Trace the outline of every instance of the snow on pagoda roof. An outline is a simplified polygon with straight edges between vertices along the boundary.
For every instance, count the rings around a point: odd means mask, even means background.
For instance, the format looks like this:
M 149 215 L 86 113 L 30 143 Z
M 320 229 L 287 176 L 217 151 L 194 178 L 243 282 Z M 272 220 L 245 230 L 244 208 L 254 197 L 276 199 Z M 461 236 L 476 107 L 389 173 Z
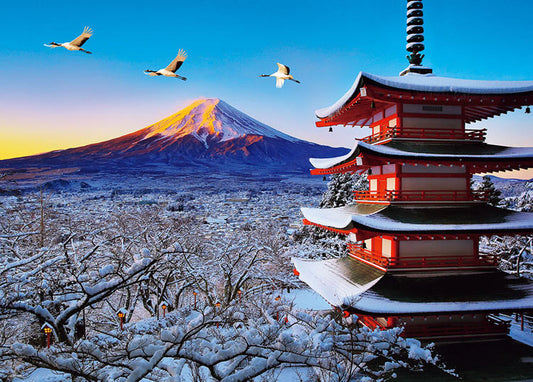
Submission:
M 316 168 L 321 169 L 325 169 L 333 167 L 337 165 L 342 164 L 355 159 L 359 153 L 358 148 L 360 142 L 357 142 L 353 149 L 349 153 L 342 156 L 330 158 L 309 158 L 310 163 Z
M 533 282 L 515 277 L 499 271 L 475 274 L 459 274 L 436 277 L 412 278 L 399 278 L 389 275 L 385 277 L 370 290 L 350 300 L 345 301 L 347 305 L 357 310 L 375 313 L 393 314 L 418 313 L 434 313 L 476 311 L 529 310 L 533 308 Z
M 333 305 L 373 314 L 402 314 L 463 312 L 517 310 L 529 310 L 533 308 L 533 283 L 498 271 L 476 274 L 451 275 L 436 277 L 412 278 L 398 277 L 387 274 L 357 260 L 347 257 L 346 258 L 318 261 L 292 258 L 293 263 L 300 274 L 300 278 Z
M 396 140 L 393 140 L 385 144 L 375 145 L 360 141 L 357 141 L 353 149 L 347 154 L 342 156 L 330 158 L 309 158 L 310 162 L 316 169 L 327 169 L 333 167 L 355 160 L 362 153 L 367 153 L 374 154 L 381 157 L 408 159 L 445 160 L 476 161 L 491 160 L 489 161 L 508 160 L 533 160 L 533 147 L 510 147 L 488 144 L 480 142 L 473 143 L 469 142 L 443 143 L 432 142 L 434 143 Z
M 350 89 L 336 102 L 332 105 L 328 107 L 316 110 L 315 113 L 318 118 L 326 118 L 337 112 L 355 96 L 359 93 L 361 87 L 365 84 L 365 80 L 372 81 L 383 86 L 402 90 L 426 92 L 475 94 L 479 95 L 490 94 L 499 95 L 523 93 L 533 91 L 533 81 L 504 81 L 472 80 L 460 79 L 436 76 L 432 74 L 427 74 L 409 73 L 404 76 L 394 76 L 390 77 L 380 76 L 364 72 L 360 72 Z
M 350 230 L 355 227 L 366 231 L 379 232 L 421 234 L 472 233 L 482 233 L 525 232 L 533 231 L 533 213 L 519 212 L 494 207 L 487 205 L 469 204 L 471 205 L 451 206 L 411 207 L 392 205 L 386 206 L 373 213 L 365 214 L 351 213 L 355 209 L 354 205 L 334 208 L 300 208 L 306 220 L 319 225 L 344 230 Z
M 361 262 L 349 257 L 344 257 L 346 258 L 317 261 L 298 258 L 292 258 L 291 260 L 300 274 L 299 278 L 307 284 L 334 306 L 342 306 L 347 301 L 369 289 L 379 281 L 386 273 L 370 266 L 361 266 Z
M 354 204 L 333 208 L 310 208 L 302 207 L 301 211 L 305 218 L 310 221 L 318 224 L 341 229 L 346 229 L 351 228 L 354 215 L 355 216 L 364 216 L 376 213 L 386 208 L 386 205 L 372 204 L 366 204 L 356 203 Z

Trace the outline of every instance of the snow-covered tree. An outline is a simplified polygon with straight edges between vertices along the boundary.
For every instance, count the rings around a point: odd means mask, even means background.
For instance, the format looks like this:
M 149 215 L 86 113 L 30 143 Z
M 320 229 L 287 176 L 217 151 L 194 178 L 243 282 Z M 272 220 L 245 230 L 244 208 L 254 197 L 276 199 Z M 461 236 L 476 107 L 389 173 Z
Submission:
M 356 190 L 368 190 L 368 181 L 366 175 L 354 175 L 350 173 L 340 173 L 331 175 L 327 190 L 323 195 L 320 205 L 321 208 L 327 208 L 338 207 L 353 203 L 354 197 L 353 192 Z
M 525 277 L 533 278 L 533 253 L 531 245 L 532 236 L 493 236 L 489 237 L 481 237 L 480 244 L 480 250 L 487 254 L 499 256 L 500 260 L 499 266 L 503 271 Z M 509 196 L 501 198 L 502 191 L 497 189 L 488 176 L 484 176 L 481 183 L 478 187 L 479 190 L 485 190 L 488 194 L 488 203 L 497 206 L 518 211 L 527 212 L 533 211 L 533 182 L 529 181 L 525 183 L 525 190 L 519 196 Z M 509 193 L 509 184 L 506 190 Z
M 414 367 L 428 361 L 435 362 L 430 352 L 415 341 L 401 338 L 398 331 L 374 332 L 348 325 L 337 318 L 300 310 L 278 298 L 273 290 L 296 282 L 290 271 L 285 241 L 276 226 L 257 225 L 248 231 L 210 230 L 196 220 L 153 205 L 102 203 L 100 215 L 69 213 L 70 209 L 56 208 L 45 199 L 38 198 L 16 206 L 0 205 L 2 215 L 10 217 L 0 223 L 0 377 L 7 380 L 33 367 L 39 367 L 64 373 L 79 381 L 105 380 L 126 381 L 152 380 L 215 381 L 243 381 L 258 377 L 271 379 L 293 368 L 304 380 L 357 380 L 364 376 L 386 378 L 398 367 Z M 51 349 L 46 349 L 42 329 L 45 322 L 53 328 Z M 168 310 L 164 319 L 160 313 L 161 301 L 168 302 Z M 117 312 L 125 312 L 122 330 Z
M 304 243 L 303 248 L 299 250 L 300 257 L 320 258 L 341 257 L 345 255 L 345 236 L 314 226 L 303 226 L 294 236 L 297 243 Z M 360 175 L 354 175 L 350 173 L 331 174 L 327 189 L 323 195 L 320 204 L 320 208 L 331 208 L 344 206 L 354 202 L 354 191 L 359 190 L 368 190 L 368 182 L 366 174 Z
M 186 270 L 190 283 L 190 287 L 198 291 L 212 304 L 218 302 L 225 306 L 237 298 L 239 294 L 247 291 L 271 289 L 275 287 L 293 286 L 294 282 L 291 270 L 290 259 L 285 253 L 284 243 L 280 238 L 280 234 L 266 224 L 251 231 L 246 231 L 246 236 L 239 232 L 229 235 L 213 235 L 204 245 L 201 251 L 196 251 L 186 257 Z
M 148 235 L 147 229 L 140 233 L 124 233 L 118 223 L 111 219 L 106 222 L 80 221 L 48 210 L 48 219 L 45 223 L 41 212 L 35 220 L 33 211 L 18 210 L 18 214 L 11 216 L 10 224 L 3 225 L 0 237 L 0 312 L 1 318 L 16 322 L 26 322 L 33 332 L 21 332 L 22 339 L 34 337 L 45 322 L 52 326 L 56 341 L 72 344 L 79 338 L 81 316 L 107 301 L 113 313 L 120 307 L 113 304 L 125 298 L 131 300 L 133 293 L 154 267 L 163 260 L 167 251 L 154 252 L 140 245 L 139 239 Z
M 124 330 L 113 329 L 107 333 L 94 334 L 73 344 L 54 344 L 50 349 L 42 350 L 31 345 L 19 343 L 0 347 L 0 354 L 4 359 L 17 358 L 33 365 L 63 372 L 90 381 L 112 380 L 125 381 L 155 380 L 160 381 L 249 381 L 257 377 L 272 380 L 281 374 L 295 370 L 307 381 L 331 380 L 356 381 L 366 376 L 372 380 L 390 378 L 398 367 L 415 369 L 427 364 L 438 364 L 430 350 L 422 347 L 418 341 L 399 337 L 401 330 L 375 331 L 344 324 L 329 316 L 313 315 L 293 309 L 290 304 L 269 297 L 246 299 L 246 303 L 235 302 L 224 308 L 205 306 L 198 309 L 182 309 L 171 312 L 163 319 L 152 318 L 125 325 Z
M 500 260 L 499 268 L 506 272 L 533 279 L 533 236 L 493 236 L 491 237 L 481 237 L 480 244 L 480 252 L 492 255 L 499 256 Z
M 533 212 L 533 181 L 526 181 L 524 186 L 525 190 L 516 196 L 508 196 L 503 199 L 501 205 L 506 208 L 518 211 L 529 212 Z

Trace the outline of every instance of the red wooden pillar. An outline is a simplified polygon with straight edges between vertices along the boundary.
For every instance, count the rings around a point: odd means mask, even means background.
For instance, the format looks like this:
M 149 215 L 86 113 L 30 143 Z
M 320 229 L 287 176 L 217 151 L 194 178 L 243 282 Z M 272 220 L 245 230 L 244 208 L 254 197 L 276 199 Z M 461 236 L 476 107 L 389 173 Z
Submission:
M 399 244 L 398 237 L 391 237 L 391 254 L 389 262 L 389 264 L 393 263 L 391 264 L 397 263 L 397 261 L 399 258 Z
M 472 236 L 473 244 L 473 258 L 476 260 L 480 259 L 479 258 L 479 236 Z

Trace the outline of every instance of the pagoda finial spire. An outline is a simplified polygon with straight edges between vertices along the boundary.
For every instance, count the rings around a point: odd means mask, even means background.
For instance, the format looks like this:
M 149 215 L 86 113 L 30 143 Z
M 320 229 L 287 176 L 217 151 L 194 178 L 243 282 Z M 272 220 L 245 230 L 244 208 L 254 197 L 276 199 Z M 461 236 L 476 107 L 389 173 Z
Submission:
M 432 73 L 432 69 L 421 66 L 424 55 L 419 53 L 425 49 L 423 42 L 424 40 L 423 31 L 424 33 L 423 24 L 423 5 L 422 0 L 407 0 L 407 39 L 406 50 L 411 53 L 407 56 L 410 66 L 400 73 L 401 76 L 410 73 L 414 73 L 425 74 Z

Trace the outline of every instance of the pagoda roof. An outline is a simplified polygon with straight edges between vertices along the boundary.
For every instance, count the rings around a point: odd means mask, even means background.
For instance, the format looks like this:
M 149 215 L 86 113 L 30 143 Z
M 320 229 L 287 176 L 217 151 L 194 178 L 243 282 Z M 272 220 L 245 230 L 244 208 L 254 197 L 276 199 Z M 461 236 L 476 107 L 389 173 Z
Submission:
M 378 270 L 371 266 L 349 257 L 334 259 L 320 261 L 291 258 L 300 275 L 300 279 L 309 285 L 330 303 L 344 309 L 378 315 L 438 314 L 444 313 L 513 311 L 533 309 L 533 283 L 528 280 L 516 277 L 497 271 L 474 274 L 461 274 L 415 278 L 394 276 Z
M 300 208 L 307 222 L 347 233 L 360 231 L 365 232 L 399 234 L 479 234 L 527 233 L 533 231 L 533 214 L 503 209 L 484 204 L 468 204 L 449 206 L 419 206 L 385 205 L 373 212 L 363 214 L 356 204 L 334 208 Z
M 445 162 L 457 162 L 474 165 L 490 162 L 499 164 L 492 170 L 505 169 L 505 166 L 516 168 L 519 164 L 521 168 L 533 166 L 533 147 L 509 147 L 489 144 L 482 142 L 423 142 L 397 139 L 393 139 L 385 144 L 374 145 L 361 141 L 357 141 L 354 147 L 347 155 L 331 158 L 310 158 L 311 164 L 317 169 L 330 169 L 380 164 L 377 162 L 398 161 L 410 161 L 421 164 L 428 162 L 440 163 Z M 362 159 L 366 156 L 374 159 L 375 164 L 368 160 L 364 164 Z M 480 170 L 487 171 L 480 166 Z
M 472 122 L 511 111 L 522 106 L 533 104 L 533 81 L 503 81 L 471 80 L 441 77 L 430 74 L 424 74 L 410 73 L 404 76 L 380 76 L 364 72 L 360 72 L 350 89 L 336 102 L 332 105 L 315 111 L 316 116 L 323 121 L 316 122 L 318 126 L 327 126 L 341 124 L 366 125 L 370 117 L 378 109 L 394 103 L 416 103 L 465 105 L 465 122 Z M 374 108 L 370 108 L 370 100 L 376 100 Z M 366 95 L 362 96 L 361 91 L 363 87 L 367 90 Z M 377 91 L 377 89 L 386 90 L 385 92 Z

